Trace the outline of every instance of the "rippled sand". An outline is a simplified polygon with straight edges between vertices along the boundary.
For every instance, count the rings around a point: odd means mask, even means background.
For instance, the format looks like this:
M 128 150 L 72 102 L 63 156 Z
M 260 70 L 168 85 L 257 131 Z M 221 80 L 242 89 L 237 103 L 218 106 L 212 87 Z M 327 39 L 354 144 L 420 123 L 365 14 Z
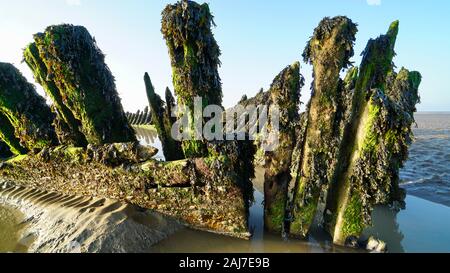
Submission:
M 19 209 L 24 214 L 23 223 L 26 227 L 26 231 L 18 238 L 12 238 L 12 242 L 8 243 L 2 251 L 16 251 L 10 244 L 14 243 L 20 246 L 27 246 L 29 252 L 60 253 L 81 252 L 97 253 L 148 252 L 151 246 L 184 227 L 176 221 L 156 213 L 147 210 L 143 210 L 131 205 L 121 203 L 110 200 L 80 197 L 71 197 L 53 193 L 48 193 L 33 189 L 27 189 L 20 187 L 2 185 L 0 191 L 0 205 Z M 9 230 L 7 236 L 18 233 Z

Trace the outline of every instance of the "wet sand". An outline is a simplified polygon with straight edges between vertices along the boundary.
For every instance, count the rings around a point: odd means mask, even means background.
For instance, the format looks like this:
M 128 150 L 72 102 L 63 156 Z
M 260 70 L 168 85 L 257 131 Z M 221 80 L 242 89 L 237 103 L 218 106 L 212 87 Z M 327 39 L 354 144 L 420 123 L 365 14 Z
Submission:
M 11 252 L 26 252 L 29 247 L 20 244 L 22 233 L 26 226 L 22 223 L 25 216 L 18 210 L 8 206 L 0 206 L 0 253 Z
M 3 252 L 17 251 L 14 245 L 23 246 L 22 250 L 35 253 L 69 253 L 73 252 L 104 253 L 148 252 L 151 246 L 164 239 L 183 227 L 180 223 L 163 215 L 111 200 L 80 197 L 71 197 L 3 184 L 0 187 L 0 207 L 16 209 L 14 213 L 20 211 L 23 215 L 22 225 L 26 225 L 26 230 L 17 237 L 11 236 L 18 233 L 13 230 L 5 231 L 12 241 L 4 244 Z
M 96 253 L 201 253 L 311 253 L 334 252 L 363 252 L 365 251 L 333 246 L 328 235 L 315 231 L 308 241 L 296 240 L 284 240 L 279 236 L 264 233 L 262 213 L 262 194 L 256 190 L 256 201 L 252 208 L 250 223 L 254 231 L 254 237 L 249 241 L 242 240 L 189 229 L 184 227 L 176 221 L 156 213 L 110 200 L 69 197 L 27 189 L 14 187 L 0 190 L 0 213 L 8 219 L 8 222 L 2 221 L 2 240 L 0 240 L 0 252 L 77 253 L 81 252 Z M 374 213 L 374 227 L 369 229 L 365 233 L 367 237 L 371 235 L 382 238 L 387 242 L 389 252 L 395 253 L 410 252 L 450 252 L 450 208 L 408 195 L 406 210 L 397 213 L 385 207 L 378 207 Z M 436 219 L 440 219 L 438 225 Z

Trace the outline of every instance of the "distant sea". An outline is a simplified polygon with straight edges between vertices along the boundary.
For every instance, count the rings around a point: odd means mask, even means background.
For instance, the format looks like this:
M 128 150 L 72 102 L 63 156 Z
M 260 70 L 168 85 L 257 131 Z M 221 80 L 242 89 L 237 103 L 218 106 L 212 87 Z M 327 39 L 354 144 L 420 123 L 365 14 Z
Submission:
M 400 174 L 403 187 L 407 189 L 407 193 L 427 200 L 445 205 L 450 207 L 450 112 L 420 112 L 415 115 L 417 126 L 414 128 L 415 140 L 410 149 L 410 157 Z

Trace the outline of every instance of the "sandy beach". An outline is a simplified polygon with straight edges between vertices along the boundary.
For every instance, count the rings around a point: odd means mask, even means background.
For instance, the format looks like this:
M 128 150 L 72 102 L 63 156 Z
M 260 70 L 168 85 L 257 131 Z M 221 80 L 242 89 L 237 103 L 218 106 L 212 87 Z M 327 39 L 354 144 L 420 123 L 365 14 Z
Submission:
M 40 253 L 68 253 L 89 252 L 104 253 L 147 252 L 151 246 L 184 227 L 176 221 L 159 214 L 137 208 L 137 207 L 109 200 L 80 197 L 71 197 L 3 184 L 0 187 L 0 206 L 6 206 L 13 209 L 20 219 L 16 246 L 11 248 L 11 241 L 9 251 Z
M 296 240 L 286 240 L 264 232 L 262 217 L 263 208 L 261 204 L 262 194 L 256 190 L 256 201 L 251 210 L 250 224 L 254 232 L 254 237 L 249 241 L 236 239 L 189 229 L 176 221 L 160 214 L 111 200 L 63 196 L 20 187 L 13 187 L 2 184 L 0 191 L 0 211 L 4 214 L 8 211 L 6 217 L 15 217 L 15 222 L 1 232 L 10 240 L 1 242 L 2 251 L 9 252 L 56 253 L 192 253 L 236 253 L 311 253 L 334 252 L 361 252 L 365 251 L 334 246 L 326 235 L 320 232 L 313 232 L 308 241 Z M 450 226 L 450 208 L 408 195 L 406 210 L 396 213 L 385 207 L 378 207 L 374 212 L 374 227 L 367 230 L 364 235 L 384 238 L 388 246 L 388 251 L 393 253 L 414 252 L 450 252 L 448 233 Z M 442 219 L 437 226 L 434 219 Z

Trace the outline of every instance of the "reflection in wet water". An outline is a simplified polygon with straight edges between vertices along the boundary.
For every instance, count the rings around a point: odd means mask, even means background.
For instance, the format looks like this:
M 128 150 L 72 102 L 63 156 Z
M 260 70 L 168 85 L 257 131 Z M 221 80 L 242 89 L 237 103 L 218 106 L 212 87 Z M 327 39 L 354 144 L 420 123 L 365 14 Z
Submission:
M 397 213 L 386 207 L 377 207 L 373 214 L 373 221 L 374 227 L 369 229 L 365 232 L 366 236 L 373 235 L 378 238 L 382 238 L 388 245 L 389 252 L 397 253 L 432 252 L 437 252 L 450 253 L 450 210 L 448 207 L 411 196 L 408 196 L 406 200 L 407 208 Z
M 385 206 L 378 206 L 372 214 L 373 227 L 367 229 L 363 235 L 367 240 L 370 236 L 374 236 L 376 238 L 382 238 L 387 244 L 390 252 L 395 253 L 404 253 L 405 251 L 402 245 L 402 241 L 404 240 L 404 236 L 397 221 L 397 216 L 399 212 L 389 208 Z

